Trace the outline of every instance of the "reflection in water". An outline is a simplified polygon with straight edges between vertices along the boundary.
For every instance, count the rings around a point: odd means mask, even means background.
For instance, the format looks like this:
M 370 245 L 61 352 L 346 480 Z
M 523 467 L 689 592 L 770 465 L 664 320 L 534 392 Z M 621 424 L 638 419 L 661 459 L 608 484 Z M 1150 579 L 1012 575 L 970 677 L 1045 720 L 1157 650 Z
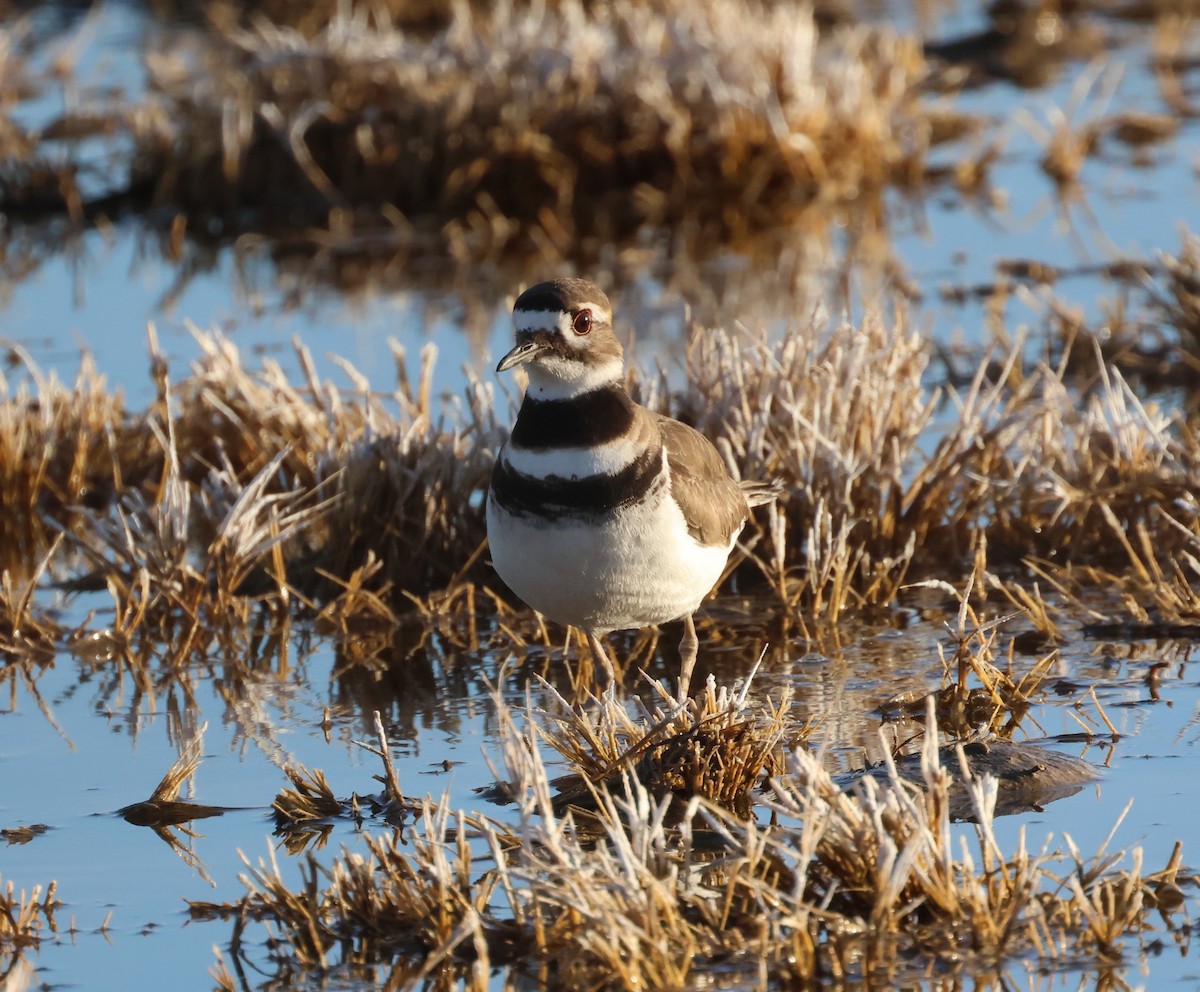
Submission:
M 1047 805 L 1076 794 L 1099 777 L 1098 770 L 1088 762 L 1049 749 L 1029 744 L 998 740 L 946 746 L 939 749 L 939 761 L 954 780 L 949 793 L 950 817 L 955 820 L 978 821 L 980 814 L 970 787 L 971 781 L 985 775 L 992 775 L 998 783 L 994 812 L 998 817 L 1040 811 Z M 919 786 L 923 784 L 922 762 L 928 759 L 922 754 L 903 755 L 888 765 L 878 765 L 842 778 L 841 783 L 848 788 L 856 788 L 867 776 L 883 783 L 889 781 L 898 773 L 900 777 Z
M 221 816 L 228 809 L 178 799 L 181 788 L 195 773 L 200 764 L 203 751 L 203 735 L 207 727 L 206 723 L 181 747 L 179 757 L 157 785 L 148 799 L 121 808 L 116 812 L 131 824 L 149 827 L 191 868 L 212 886 L 216 885 L 191 843 L 202 836 L 185 825 L 195 820 Z
M 983 86 L 1001 80 L 1026 89 L 1040 89 L 1054 81 L 1068 65 L 1095 58 L 1109 40 L 1109 31 L 1101 18 L 1094 17 L 1086 4 L 1065 4 L 1018 0 L 995 0 L 986 7 L 987 27 L 955 39 L 926 43 L 926 53 L 961 71 L 953 73 L 943 69 L 948 77 L 953 76 L 953 85 Z

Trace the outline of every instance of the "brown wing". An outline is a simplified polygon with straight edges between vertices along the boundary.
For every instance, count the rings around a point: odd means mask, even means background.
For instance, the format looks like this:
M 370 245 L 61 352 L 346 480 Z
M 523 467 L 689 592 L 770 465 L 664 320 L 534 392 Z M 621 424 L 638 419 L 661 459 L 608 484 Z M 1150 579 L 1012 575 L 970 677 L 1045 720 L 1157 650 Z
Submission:
M 761 505 L 776 501 L 784 494 L 785 488 L 782 482 L 777 479 L 767 481 L 751 481 L 743 480 L 739 484 L 750 507 Z
M 671 473 L 673 495 L 680 506 L 692 536 L 703 545 L 725 546 L 740 529 L 749 514 L 749 505 L 742 487 L 732 479 L 715 447 L 707 438 L 692 428 L 677 421 L 660 416 L 658 420 Z

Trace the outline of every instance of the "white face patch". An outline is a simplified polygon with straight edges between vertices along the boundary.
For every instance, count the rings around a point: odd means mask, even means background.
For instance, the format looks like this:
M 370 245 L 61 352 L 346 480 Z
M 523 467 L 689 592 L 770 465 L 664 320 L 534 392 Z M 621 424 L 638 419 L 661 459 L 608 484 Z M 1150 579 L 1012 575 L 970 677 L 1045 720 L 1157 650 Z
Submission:
M 537 451 L 518 447 L 513 444 L 506 445 L 502 457 L 509 468 L 521 474 L 541 479 L 553 476 L 563 479 L 580 479 L 599 474 L 616 475 L 630 465 L 642 452 L 640 446 L 627 436 L 595 447 L 573 448 L 557 448 Z

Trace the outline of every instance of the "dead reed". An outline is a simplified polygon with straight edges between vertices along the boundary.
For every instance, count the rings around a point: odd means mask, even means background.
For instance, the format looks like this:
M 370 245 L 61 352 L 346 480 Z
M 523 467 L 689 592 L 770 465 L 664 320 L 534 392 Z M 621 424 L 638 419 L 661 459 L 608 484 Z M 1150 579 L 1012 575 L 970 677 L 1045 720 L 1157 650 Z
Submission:
M 691 368 L 692 391 L 680 407 L 726 446 L 729 462 L 753 475 L 775 474 L 789 480 L 789 499 L 763 529 L 767 551 L 759 550 L 758 565 L 789 602 L 805 602 L 814 614 L 835 617 L 846 607 L 895 602 L 904 583 L 934 573 L 945 579 L 951 561 L 966 575 L 973 545 L 984 536 L 992 562 L 1001 565 L 1038 560 L 1054 571 L 1080 563 L 1105 564 L 1128 581 L 1153 580 L 1154 568 L 1142 562 L 1147 555 L 1164 574 L 1188 569 L 1198 523 L 1194 486 L 1200 455 L 1193 431 L 1180 415 L 1143 400 L 1118 372 L 1099 361 L 1096 377 L 1082 388 L 1067 379 L 1066 365 L 1026 367 L 1021 340 L 983 359 L 966 390 L 931 391 L 924 379 L 929 349 L 905 332 L 902 317 L 886 328 L 869 317 L 861 327 L 840 327 L 828 335 L 792 333 L 775 347 L 719 331 L 696 333 Z M 803 547 L 803 571 L 794 566 Z
M 1028 337 L 1032 340 L 1044 339 L 1046 361 L 1076 388 L 1089 389 L 1107 368 L 1118 370 L 1139 394 L 1193 387 L 1200 376 L 1200 349 L 1196 329 L 1200 306 L 1200 251 L 1195 234 L 1184 228 L 1178 251 L 1159 250 L 1154 257 L 1125 257 L 1101 264 L 1062 267 L 1034 258 L 1008 259 L 996 264 L 997 280 L 977 286 L 947 289 L 943 294 L 947 299 L 986 298 L 995 338 L 1007 339 L 1010 303 L 1019 302 L 1041 317 L 1042 326 Z M 1055 296 L 1055 285 L 1074 278 L 1095 279 L 1112 290 L 1089 306 L 1090 313 Z M 970 380 L 971 370 L 947 354 L 939 354 L 952 381 Z
M 355 742 L 381 759 L 385 774 L 374 777 L 385 786 L 381 793 L 360 796 L 356 791 L 346 800 L 338 800 L 321 770 L 286 765 L 284 771 L 293 785 L 277 795 L 272 805 L 277 834 L 282 836 L 289 852 L 295 854 L 310 846 L 322 847 L 328 838 L 331 824 L 336 818 L 349 818 L 360 828 L 368 818 L 374 818 L 377 823 L 400 827 L 412 815 L 428 808 L 426 804 L 406 798 L 400 787 L 380 713 L 374 711 L 374 724 L 378 745 Z
M 15 576 L 27 575 L 41 563 L 55 533 L 48 524 L 68 529 L 83 516 L 102 513 L 122 486 L 143 484 L 149 469 L 146 450 L 147 434 L 128 431 L 122 393 L 110 390 L 85 353 L 73 385 L 61 382 L 55 374 L 45 374 L 18 348 L 12 353 L 23 374 L 21 381 L 12 384 L 0 374 L 0 488 L 5 512 L 0 517 L 0 566 Z
M 205 726 L 201 727 L 194 737 L 181 747 L 181 754 L 154 789 L 148 799 L 125 806 L 117 811 L 128 822 L 141 826 L 148 826 L 158 829 L 221 814 L 224 809 L 179 799 L 179 795 L 182 787 L 194 774 L 201 762 Z
M 1182 243 L 1179 252 L 1174 255 L 1163 251 L 1158 258 L 1165 273 L 1161 289 L 1157 289 L 1157 283 L 1151 283 L 1151 298 L 1156 305 L 1164 323 L 1178 333 L 1187 354 L 1195 357 L 1200 356 L 1200 236 L 1185 230 L 1182 235 Z
M 32 659 L 46 661 L 50 659 L 63 632 L 60 625 L 51 618 L 39 615 L 34 603 L 34 597 L 45 575 L 46 568 L 58 549 L 58 542 L 54 541 L 26 580 L 20 580 L 15 577 L 21 574 L 21 568 L 14 571 L 5 568 L 0 576 L 0 655 L 6 662 Z

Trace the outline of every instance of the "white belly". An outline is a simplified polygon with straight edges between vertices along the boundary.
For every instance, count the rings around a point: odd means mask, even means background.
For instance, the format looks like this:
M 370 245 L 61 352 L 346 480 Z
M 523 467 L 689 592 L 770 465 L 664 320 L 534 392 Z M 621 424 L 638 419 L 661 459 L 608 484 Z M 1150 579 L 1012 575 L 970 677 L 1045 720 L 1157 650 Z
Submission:
M 525 603 L 553 621 L 599 632 L 653 625 L 691 614 L 720 578 L 737 535 L 727 547 L 702 546 L 689 535 L 681 512 L 673 500 L 662 493 L 650 503 L 634 505 L 603 517 L 553 521 L 534 516 L 512 516 L 488 494 L 487 525 L 492 560 L 499 576 Z

